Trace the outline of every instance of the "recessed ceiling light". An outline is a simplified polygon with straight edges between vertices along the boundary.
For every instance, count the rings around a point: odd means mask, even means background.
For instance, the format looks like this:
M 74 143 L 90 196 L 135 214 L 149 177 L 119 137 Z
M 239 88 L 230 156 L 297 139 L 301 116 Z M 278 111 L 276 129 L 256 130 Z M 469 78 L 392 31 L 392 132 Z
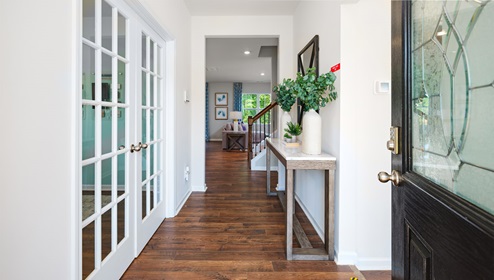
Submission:
M 261 76 L 264 76 L 266 74 L 264 73 L 260 73 Z
M 248 51 L 244 51 L 245 56 L 246 55 L 249 55 L 251 52 L 247 50 Z

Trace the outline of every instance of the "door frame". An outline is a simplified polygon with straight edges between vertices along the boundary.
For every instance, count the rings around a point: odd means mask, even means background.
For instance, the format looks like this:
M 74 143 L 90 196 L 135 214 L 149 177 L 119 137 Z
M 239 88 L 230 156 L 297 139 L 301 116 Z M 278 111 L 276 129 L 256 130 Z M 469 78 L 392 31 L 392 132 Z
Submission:
M 392 154 L 392 169 L 400 172 L 407 183 L 420 190 L 433 196 L 437 201 L 473 224 L 483 231 L 492 236 L 494 235 L 494 217 L 478 207 L 419 175 L 412 170 L 412 151 L 410 142 L 412 109 L 409 104 L 411 92 L 411 77 L 412 72 L 411 63 L 411 51 L 410 47 L 412 31 L 411 20 L 411 0 L 392 1 L 392 110 L 392 118 L 391 125 L 400 128 L 400 154 Z M 392 192 L 392 279 L 404 279 L 406 271 L 404 263 L 405 251 L 402 245 L 406 238 L 404 204 L 404 189 L 393 185 Z
M 132 30 L 132 21 L 137 21 L 149 27 L 165 42 L 164 59 L 164 77 L 165 83 L 163 101 L 162 130 L 164 134 L 164 141 L 162 150 L 163 166 L 163 203 L 165 203 L 164 214 L 166 218 L 175 216 L 175 191 L 175 165 L 176 161 L 175 146 L 175 124 L 176 116 L 175 112 L 176 66 L 176 45 L 175 38 L 161 26 L 139 1 L 131 0 L 108 0 L 114 3 L 119 2 L 128 7 L 124 8 L 125 12 L 132 16 L 129 31 Z M 82 79 L 82 27 L 82 14 L 83 0 L 72 0 L 74 5 L 72 12 L 73 20 L 72 28 L 74 36 L 72 40 L 74 47 L 72 51 L 74 75 L 71 80 L 74 91 L 72 117 L 73 128 L 71 133 L 75 141 L 73 148 L 74 167 L 72 181 L 73 189 L 70 202 L 71 206 L 72 231 L 71 246 L 73 254 L 71 262 L 72 279 L 81 279 L 82 267 L 82 260 L 81 203 L 81 181 L 82 177 L 81 166 L 81 149 L 82 125 L 80 117 L 82 113 L 81 87 Z M 138 256 L 135 235 L 134 238 L 134 254 L 133 258 Z M 129 216 L 129 223 L 135 223 L 134 214 Z M 136 73 L 129 73 L 130 78 Z M 131 119 L 129 126 L 135 121 Z M 135 198 L 135 190 L 132 190 L 133 194 Z M 132 66 L 128 71 L 133 71 Z M 129 199 L 129 203 L 135 203 Z M 135 229 L 135 225 L 130 227 Z

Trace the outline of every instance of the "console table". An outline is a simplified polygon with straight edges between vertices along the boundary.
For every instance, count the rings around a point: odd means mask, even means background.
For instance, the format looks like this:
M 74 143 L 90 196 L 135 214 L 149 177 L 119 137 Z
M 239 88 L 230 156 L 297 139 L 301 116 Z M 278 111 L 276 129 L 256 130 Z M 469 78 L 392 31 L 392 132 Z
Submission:
M 273 196 L 278 195 L 283 204 L 284 201 L 283 192 L 271 192 L 270 187 L 270 174 L 271 152 L 282 162 L 286 169 L 286 237 L 286 252 L 287 260 L 334 260 L 334 174 L 336 167 L 336 157 L 325 153 L 318 155 L 308 155 L 301 152 L 301 147 L 290 148 L 285 145 L 282 140 L 274 138 L 266 138 L 266 146 L 267 196 Z M 325 207 L 324 220 L 324 248 L 312 248 L 295 215 L 294 198 L 294 170 L 324 170 L 325 178 L 325 186 L 324 203 Z M 302 248 L 293 248 L 293 234 L 294 228 L 296 236 Z

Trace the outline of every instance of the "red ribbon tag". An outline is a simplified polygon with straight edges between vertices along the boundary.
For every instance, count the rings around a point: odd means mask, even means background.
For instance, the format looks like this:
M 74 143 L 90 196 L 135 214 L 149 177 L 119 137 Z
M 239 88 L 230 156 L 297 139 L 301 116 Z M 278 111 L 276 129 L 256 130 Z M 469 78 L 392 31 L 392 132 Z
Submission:
M 337 64 L 332 67 L 331 68 L 331 72 L 335 72 L 339 70 L 340 70 L 340 63 Z

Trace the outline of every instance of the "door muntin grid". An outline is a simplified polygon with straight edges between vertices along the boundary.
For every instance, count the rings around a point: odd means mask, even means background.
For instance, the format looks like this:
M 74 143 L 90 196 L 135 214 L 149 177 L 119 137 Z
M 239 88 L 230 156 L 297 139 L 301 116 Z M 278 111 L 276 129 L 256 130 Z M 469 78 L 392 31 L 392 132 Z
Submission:
M 82 126 L 81 157 L 82 174 L 81 183 L 82 278 L 86 278 L 100 268 L 105 258 L 118 249 L 119 244 L 129 236 L 129 171 L 129 133 L 129 62 L 128 58 L 129 44 L 129 20 L 121 11 L 109 2 L 102 0 L 83 0 L 82 53 L 82 93 L 81 97 L 82 111 L 80 118 Z
M 141 35 L 141 96 L 140 101 L 141 127 L 140 133 L 142 142 L 149 146 L 142 150 L 141 161 L 141 194 L 142 212 L 141 216 L 143 220 L 163 201 L 162 196 L 163 171 L 161 168 L 161 163 L 162 159 L 161 154 L 163 144 L 162 121 L 163 109 L 162 98 L 164 85 L 163 60 L 164 46 L 160 45 L 149 35 L 143 32 Z
M 412 6 L 412 143 L 413 148 L 412 159 L 414 171 L 453 193 L 467 200 L 488 212 L 494 214 L 494 121 L 491 107 L 494 102 L 494 35 L 492 28 L 494 24 L 494 4 L 490 1 L 459 1 L 413 1 Z

